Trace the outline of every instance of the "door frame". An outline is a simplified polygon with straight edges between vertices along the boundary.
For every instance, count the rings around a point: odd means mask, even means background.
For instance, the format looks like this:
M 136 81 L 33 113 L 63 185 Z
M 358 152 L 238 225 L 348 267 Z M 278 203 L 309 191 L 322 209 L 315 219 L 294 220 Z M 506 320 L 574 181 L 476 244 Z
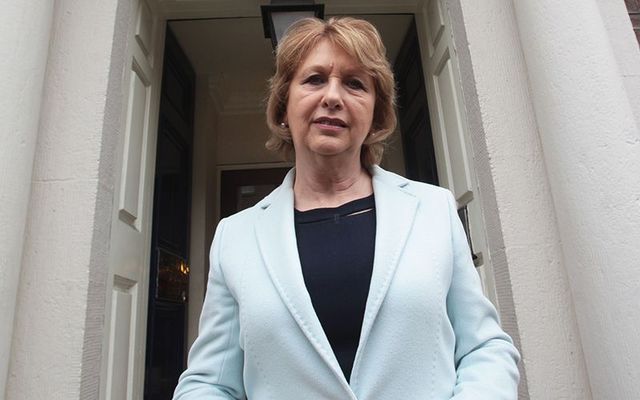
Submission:
M 255 7 L 248 8 L 244 6 L 235 7 L 232 2 L 227 2 L 214 4 L 203 1 L 194 1 L 187 4 L 177 1 L 168 1 L 146 0 L 152 15 L 158 25 L 154 32 L 153 42 L 159 47 L 154 56 L 162 60 L 165 50 L 164 39 L 168 21 L 175 19 L 191 19 L 225 17 L 260 17 L 259 9 Z M 358 0 L 344 4 L 332 6 L 332 12 L 336 14 L 392 13 L 407 13 L 414 14 L 418 31 L 420 47 L 423 57 L 428 51 L 423 39 L 426 32 L 429 28 L 429 22 L 424 14 L 428 0 L 415 0 L 399 2 L 394 2 L 390 0 L 388 4 L 379 4 L 372 7 L 365 1 Z M 221 166 L 217 167 L 217 192 L 216 219 L 220 217 L 220 175 L 223 170 L 259 168 L 287 167 L 292 163 L 270 163 L 248 164 Z M 464 22 L 460 11 L 456 18 L 449 17 L 453 31 L 464 31 Z M 461 95 L 460 100 L 467 113 L 474 112 L 474 118 L 482 118 L 474 104 L 468 107 L 469 98 Z M 455 11 L 460 9 L 460 0 L 439 0 L 444 5 L 451 6 Z M 157 121 L 160 111 L 156 108 L 151 113 L 150 118 Z M 133 390 L 133 398 L 137 398 L 136 393 L 142 392 L 142 382 L 137 382 L 140 387 Z M 473 73 L 468 59 L 465 65 L 465 72 Z M 158 131 L 150 132 L 150 141 L 154 142 Z M 457 90 L 462 94 L 462 83 L 459 83 Z M 146 217 L 144 224 L 152 224 L 151 220 Z M 106 376 L 101 376 L 101 387 L 104 383 Z M 103 332 L 104 337 L 108 336 L 110 332 Z M 463 121 L 466 130 L 468 121 Z M 154 98 L 150 101 L 155 103 L 158 99 Z M 145 349 L 139 349 L 144 356 Z M 138 318 L 146 319 L 146 314 Z M 105 392 L 101 389 L 101 399 Z M 160 91 L 156 91 L 156 95 L 160 96 Z M 132 22 L 121 22 L 128 25 Z M 134 30 L 130 26 L 128 31 Z M 155 168 L 155 159 L 152 166 Z M 148 253 L 147 264 L 150 258 Z M 143 278 L 149 280 L 147 276 Z

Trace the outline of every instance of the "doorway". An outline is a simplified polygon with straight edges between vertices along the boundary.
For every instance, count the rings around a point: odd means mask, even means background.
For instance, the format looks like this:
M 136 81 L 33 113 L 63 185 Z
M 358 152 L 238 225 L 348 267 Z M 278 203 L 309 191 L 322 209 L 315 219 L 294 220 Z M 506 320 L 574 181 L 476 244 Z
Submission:
M 264 144 L 268 134 L 264 119 L 264 102 L 267 78 L 272 74 L 273 62 L 270 41 L 263 38 L 261 20 L 256 17 L 168 21 L 167 30 L 156 166 L 156 179 L 150 272 L 145 385 L 145 399 L 169 399 L 179 375 L 186 365 L 186 354 L 197 333 L 197 322 L 204 297 L 208 267 L 207 254 L 217 220 L 256 202 L 278 185 L 292 164 L 279 161 L 278 156 L 265 151 Z M 417 50 L 417 34 L 413 14 L 386 14 L 382 15 L 357 15 L 375 24 L 384 38 L 391 63 L 397 62 L 410 68 L 398 76 L 403 109 L 427 99 L 424 85 L 414 88 L 410 80 L 419 70 L 420 56 L 411 58 L 411 52 Z M 401 120 L 403 134 L 397 133 L 385 155 L 384 166 L 402 175 L 410 171 L 413 178 L 426 178 L 418 173 L 429 167 L 417 167 L 418 158 L 405 165 L 404 151 L 417 145 L 409 140 L 431 141 L 430 132 L 424 124 L 406 123 L 413 116 Z M 435 162 L 432 143 L 425 159 Z M 176 134 L 173 125 L 183 126 L 184 133 Z M 405 94 L 405 88 L 411 88 L 411 97 Z M 236 37 L 235 41 L 221 40 L 226 37 Z M 426 111 L 426 104 L 417 112 Z M 178 121 L 167 121 L 182 116 Z M 175 110 L 182 106 L 182 113 Z
M 280 167 L 282 163 L 277 156 L 266 151 L 263 146 L 268 134 L 264 119 L 264 99 L 266 95 L 266 80 L 272 73 L 272 50 L 269 40 L 264 39 L 260 17 L 247 8 L 239 11 L 219 10 L 214 5 L 192 10 L 180 2 L 166 1 L 163 10 L 144 8 L 145 0 L 141 0 L 140 21 L 149 21 L 155 11 L 166 17 L 176 16 L 187 19 L 169 19 L 166 25 L 171 30 L 194 70 L 193 132 L 190 175 L 187 179 L 191 182 L 187 240 L 182 250 L 183 257 L 177 264 L 188 266 L 189 276 L 186 293 L 186 330 L 182 358 L 184 365 L 186 350 L 197 336 L 197 322 L 204 297 L 208 264 L 208 252 L 215 226 L 220 217 L 221 196 L 217 189 L 222 179 L 215 171 L 241 169 L 254 165 Z M 460 107 L 459 80 L 448 23 L 440 1 L 428 0 L 409 4 L 381 6 L 378 14 L 362 14 L 362 10 L 373 10 L 371 5 L 351 2 L 335 6 L 336 14 L 348 14 L 367 19 L 378 27 L 385 42 L 392 65 L 396 63 L 403 48 L 407 61 L 399 61 L 399 67 L 413 62 L 399 84 L 401 88 L 401 101 L 408 100 L 401 108 L 401 128 L 388 148 L 383 164 L 386 169 L 424 181 L 437 182 L 451 189 L 462 206 L 473 204 L 475 187 L 465 147 L 464 110 Z M 421 126 L 426 135 L 432 134 L 432 141 L 411 132 L 413 126 Z M 144 43 L 146 31 L 137 28 L 134 41 Z M 118 371 L 116 362 L 108 364 L 107 374 Z M 477 208 L 468 213 L 471 220 L 482 221 L 476 214 Z M 425 82 L 425 87 L 416 90 L 412 82 Z M 112 338 L 107 352 L 120 341 Z M 145 285 L 141 285 L 140 292 L 146 294 Z M 216 15 L 212 18 L 201 18 L 208 15 Z M 414 111 L 414 104 L 422 107 Z M 432 151 L 424 143 L 432 144 Z
M 195 92 L 191 165 L 191 193 L 188 241 L 188 289 L 186 343 L 183 354 L 197 335 L 197 322 L 204 297 L 209 248 L 216 223 L 220 217 L 218 191 L 219 179 L 215 171 L 249 165 L 278 165 L 281 161 L 263 148 L 268 133 L 264 121 L 264 104 L 266 80 L 272 73 L 272 50 L 269 40 L 264 39 L 259 11 L 254 2 L 242 0 L 228 3 L 139 0 L 132 7 L 129 24 L 124 78 L 126 119 L 123 144 L 119 149 L 120 171 L 116 193 L 118 204 L 113 213 L 105 318 L 107 322 L 103 342 L 102 370 L 104 393 L 109 398 L 141 397 L 143 379 L 150 265 L 151 222 L 153 178 L 156 150 L 161 61 L 164 47 L 164 34 L 167 24 L 193 67 L 195 75 Z M 466 132 L 466 120 L 455 48 L 448 13 L 441 0 L 376 3 L 357 0 L 332 4 L 327 15 L 355 15 L 369 20 L 379 28 L 388 50 L 388 58 L 394 63 L 415 13 L 416 25 L 427 96 L 439 183 L 452 190 L 460 206 L 467 207 L 473 240 L 479 241 L 479 255 L 484 251 L 482 218 L 475 194 L 477 187 Z M 386 154 L 383 166 L 402 175 L 407 173 L 402 141 L 397 133 Z M 479 270 L 489 260 L 480 256 Z
M 245 176 L 245 180 L 257 182 L 266 170 L 290 167 L 277 156 L 267 151 L 264 144 L 268 136 L 264 113 L 267 81 L 273 72 L 273 55 L 270 41 L 264 37 L 261 19 L 257 17 L 177 20 L 169 21 L 168 25 L 193 66 L 196 74 L 196 94 L 194 124 L 193 195 L 192 224 L 199 232 L 192 231 L 192 236 L 199 244 L 191 249 L 191 260 L 188 344 L 192 342 L 197 334 L 197 320 L 205 291 L 206 273 L 208 269 L 208 250 L 218 219 L 228 214 L 225 198 L 231 194 L 225 192 L 225 176 L 230 177 L 235 169 Z M 409 13 L 390 14 L 360 14 L 355 16 L 371 21 L 380 31 L 388 51 L 388 56 L 393 66 L 403 48 L 406 54 L 415 49 L 405 46 L 407 39 L 417 46 L 414 15 Z M 405 145 L 398 129 L 385 153 L 384 167 L 402 175 L 408 174 L 403 150 L 416 144 Z M 423 133 L 406 135 L 412 138 L 422 138 L 430 133 L 423 125 L 418 127 Z M 413 91 L 421 93 L 413 102 L 426 99 L 424 85 Z M 420 63 L 419 56 L 406 62 L 414 66 Z M 434 159 L 433 150 L 426 159 Z M 408 169 L 414 170 L 415 161 Z M 200 174 L 199 184 L 194 184 Z M 417 129 L 409 125 L 406 129 Z M 233 37 L 233 41 L 223 39 Z M 428 112 L 425 107 L 420 112 Z M 432 141 L 430 135 L 425 140 Z

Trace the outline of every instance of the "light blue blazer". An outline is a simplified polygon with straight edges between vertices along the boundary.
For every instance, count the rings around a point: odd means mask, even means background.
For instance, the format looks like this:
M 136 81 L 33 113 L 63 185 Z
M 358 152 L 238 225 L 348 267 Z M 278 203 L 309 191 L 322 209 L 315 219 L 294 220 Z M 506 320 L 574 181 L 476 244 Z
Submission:
M 294 223 L 293 170 L 287 175 L 282 185 L 255 206 L 219 222 L 210 254 L 211 260 L 208 287 L 200 322 L 199 334 L 189 354 L 188 368 L 181 376 L 173 399 L 188 400 L 248 399 L 253 400 L 383 400 L 428 399 L 512 400 L 517 398 L 519 355 L 510 338 L 500 327 L 495 309 L 483 295 L 452 195 L 444 189 L 408 180 L 375 166 L 371 169 L 375 197 L 377 222 L 374 266 L 361 334 L 350 379 L 345 379 L 311 303 L 303 278 L 297 250 Z

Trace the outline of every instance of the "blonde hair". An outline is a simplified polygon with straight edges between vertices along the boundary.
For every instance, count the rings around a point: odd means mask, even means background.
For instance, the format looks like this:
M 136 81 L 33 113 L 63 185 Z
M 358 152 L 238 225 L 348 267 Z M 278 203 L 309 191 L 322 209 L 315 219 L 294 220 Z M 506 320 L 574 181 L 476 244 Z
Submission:
M 363 144 L 361 154 L 361 162 L 366 167 L 380 162 L 383 154 L 386 139 L 394 132 L 397 122 L 395 110 L 396 91 L 393 73 L 386 57 L 386 50 L 376 29 L 370 22 L 345 16 L 344 18 L 331 18 L 327 21 L 313 18 L 305 18 L 293 24 L 276 48 L 276 71 L 269 83 L 269 94 L 266 113 L 267 123 L 271 133 L 266 143 L 267 148 L 289 158 L 295 153 L 289 128 L 281 125 L 286 111 L 290 83 L 298 67 L 304 60 L 310 51 L 323 39 L 327 39 L 333 44 L 341 48 L 360 63 L 366 72 L 374 78 L 376 96 L 373 119 L 371 129 Z

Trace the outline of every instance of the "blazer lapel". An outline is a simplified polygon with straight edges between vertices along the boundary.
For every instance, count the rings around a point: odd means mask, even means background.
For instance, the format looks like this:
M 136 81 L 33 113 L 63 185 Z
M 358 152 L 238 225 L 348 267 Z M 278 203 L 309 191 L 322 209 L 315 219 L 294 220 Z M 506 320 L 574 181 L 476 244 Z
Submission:
M 284 303 L 304 334 L 321 357 L 328 365 L 332 369 L 352 398 L 352 393 L 315 312 L 303 278 L 295 234 L 294 217 L 294 198 L 293 193 L 294 169 L 288 173 L 278 190 L 263 200 L 261 206 L 264 210 L 256 224 L 256 235 L 259 248 L 269 274 L 276 288 Z
M 362 353 L 381 305 L 387 292 L 414 221 L 415 214 L 417 210 L 418 200 L 412 195 L 400 189 L 410 183 L 407 179 L 388 173 L 376 165 L 371 169 L 376 207 L 376 232 L 374 262 L 373 270 L 358 347 L 353 366 L 352 377 L 356 373 Z

